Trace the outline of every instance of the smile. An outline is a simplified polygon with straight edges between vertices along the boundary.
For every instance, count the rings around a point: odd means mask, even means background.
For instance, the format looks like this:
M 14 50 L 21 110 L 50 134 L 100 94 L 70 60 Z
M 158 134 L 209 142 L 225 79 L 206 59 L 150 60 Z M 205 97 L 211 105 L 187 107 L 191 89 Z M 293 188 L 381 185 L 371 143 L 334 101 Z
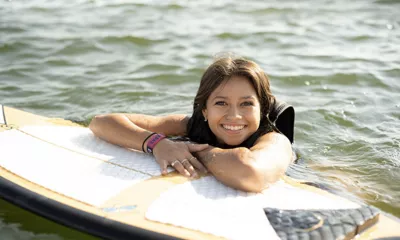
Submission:
M 222 127 L 227 130 L 236 131 L 242 130 L 245 126 L 246 125 L 227 125 L 223 124 Z

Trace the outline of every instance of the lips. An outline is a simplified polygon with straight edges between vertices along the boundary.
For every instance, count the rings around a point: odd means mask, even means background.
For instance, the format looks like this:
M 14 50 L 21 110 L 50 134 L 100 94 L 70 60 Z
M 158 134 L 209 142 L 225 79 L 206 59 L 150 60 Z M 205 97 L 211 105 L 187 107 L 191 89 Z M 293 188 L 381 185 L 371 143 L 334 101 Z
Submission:
M 234 131 L 238 131 L 242 130 L 245 126 L 246 125 L 234 125 L 222 124 L 222 127 L 227 130 Z

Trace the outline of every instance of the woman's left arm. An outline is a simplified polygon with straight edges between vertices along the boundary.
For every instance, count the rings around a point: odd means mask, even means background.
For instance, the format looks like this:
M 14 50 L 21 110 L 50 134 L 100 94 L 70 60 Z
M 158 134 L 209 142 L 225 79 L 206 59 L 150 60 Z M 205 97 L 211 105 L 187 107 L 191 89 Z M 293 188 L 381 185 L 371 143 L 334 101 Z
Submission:
M 213 175 L 220 181 L 226 185 L 240 190 L 254 192 L 260 192 L 269 186 L 268 185 L 275 182 L 285 173 L 287 168 L 292 161 L 292 150 L 290 142 L 284 135 L 276 132 L 270 132 L 260 137 L 251 149 L 240 147 L 232 149 L 224 149 L 212 147 L 197 153 L 198 157 Z

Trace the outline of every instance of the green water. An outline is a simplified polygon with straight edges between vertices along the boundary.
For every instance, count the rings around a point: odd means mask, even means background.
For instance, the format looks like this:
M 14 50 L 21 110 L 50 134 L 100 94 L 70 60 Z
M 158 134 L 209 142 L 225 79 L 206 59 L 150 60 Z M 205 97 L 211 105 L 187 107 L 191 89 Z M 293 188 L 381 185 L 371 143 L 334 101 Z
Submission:
M 400 218 L 400 2 L 396 0 L 347 0 L 263 1 L 252 0 L 241 2 L 232 0 L 216 1 L 140 1 L 94 0 L 90 1 L 0 0 L 0 103 L 45 116 L 66 118 L 86 124 L 95 114 L 111 112 L 131 112 L 153 114 L 181 113 L 190 114 L 192 101 L 202 72 L 217 52 L 231 52 L 254 60 L 260 64 L 270 77 L 273 93 L 279 98 L 291 103 L 296 110 L 295 147 L 303 160 L 289 170 L 292 175 L 323 184 L 341 195 L 371 204 Z M 91 239 L 93 238 L 55 224 L 0 201 L 0 239 Z

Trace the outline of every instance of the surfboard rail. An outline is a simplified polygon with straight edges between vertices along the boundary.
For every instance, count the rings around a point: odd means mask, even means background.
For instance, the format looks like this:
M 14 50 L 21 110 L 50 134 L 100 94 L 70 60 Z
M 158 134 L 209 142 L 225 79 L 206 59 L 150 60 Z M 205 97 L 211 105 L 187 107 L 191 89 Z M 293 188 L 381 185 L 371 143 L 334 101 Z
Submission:
M 61 203 L 29 190 L 0 176 L 0 197 L 9 202 L 24 209 L 61 224 L 103 239 L 128 239 L 179 239 L 179 238 L 140 228 L 94 214 Z

